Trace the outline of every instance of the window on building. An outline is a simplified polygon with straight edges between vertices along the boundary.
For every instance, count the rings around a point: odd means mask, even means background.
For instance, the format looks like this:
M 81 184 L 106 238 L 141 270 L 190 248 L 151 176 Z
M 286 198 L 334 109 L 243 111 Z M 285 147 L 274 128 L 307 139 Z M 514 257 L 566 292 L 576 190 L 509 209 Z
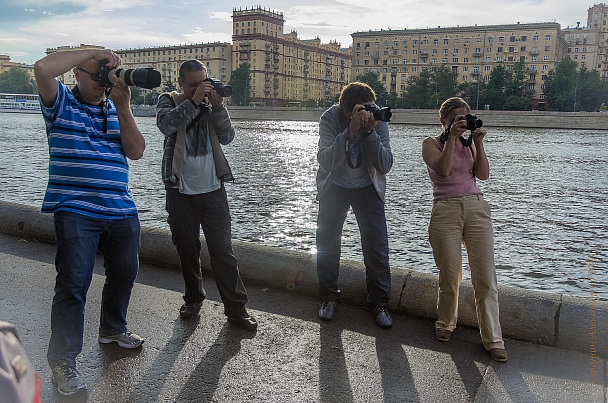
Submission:
M 551 35 L 549 34 L 548 34 L 545 36 L 545 40 L 548 41 L 552 40 L 551 39 Z
M 438 39 L 433 39 L 433 45 L 438 45 L 438 41 L 439 43 Z
M 498 37 L 498 42 L 500 43 L 504 43 L 504 37 Z
M 449 39 L 445 38 L 443 41 L 444 46 L 445 45 L 448 45 L 449 43 Z
M 527 36 L 523 35 L 521 37 L 521 41 L 524 42 L 528 41 L 527 40 Z
M 487 39 L 487 43 L 490 44 L 494 43 L 493 42 L 493 38 L 492 37 L 488 37 Z

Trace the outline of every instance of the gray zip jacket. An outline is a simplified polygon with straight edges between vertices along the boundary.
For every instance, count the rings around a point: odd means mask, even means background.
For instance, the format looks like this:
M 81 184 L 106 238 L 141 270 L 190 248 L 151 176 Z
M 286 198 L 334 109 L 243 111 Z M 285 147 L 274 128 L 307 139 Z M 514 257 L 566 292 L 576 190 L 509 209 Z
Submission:
M 317 200 L 321 199 L 332 183 L 342 164 L 346 164 L 346 143 L 348 136 L 348 120 L 337 103 L 323 113 L 320 119 L 320 130 L 319 149 L 317 156 L 319 167 L 316 178 L 317 188 Z M 384 201 L 386 189 L 386 175 L 392 167 L 393 161 L 393 156 L 390 145 L 388 123 L 380 122 L 371 134 L 361 139 L 361 151 L 366 160 L 369 174 L 372 182 L 380 198 Z

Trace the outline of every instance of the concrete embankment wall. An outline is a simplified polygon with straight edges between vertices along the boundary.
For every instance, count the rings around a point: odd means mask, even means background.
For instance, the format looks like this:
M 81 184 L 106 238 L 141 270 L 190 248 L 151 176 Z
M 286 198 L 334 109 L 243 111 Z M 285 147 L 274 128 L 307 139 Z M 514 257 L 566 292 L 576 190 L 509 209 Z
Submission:
M 581 130 L 608 130 L 608 113 L 582 112 L 556 112 L 534 111 L 491 111 L 481 110 L 475 112 L 479 118 L 483 120 L 486 127 L 542 128 Z M 319 121 L 324 109 L 320 108 L 300 108 L 278 107 L 269 108 L 253 107 L 242 107 L 230 106 L 228 108 L 231 118 L 238 120 Z M 439 125 L 438 110 L 394 109 L 390 124 L 433 125 Z M 135 116 L 155 116 L 155 107 L 133 107 Z
M 506 286 L 499 286 L 500 318 L 504 337 L 605 356 L 608 356 L 608 302 L 590 298 L 571 297 L 566 295 L 539 292 Z M 318 295 L 318 285 L 314 255 L 279 248 L 234 241 L 234 248 L 244 282 L 314 296 Z M 395 313 L 434 319 L 437 294 L 437 276 L 402 268 L 392 267 L 392 292 L 388 309 Z M 43 214 L 35 207 L 0 201 L 0 232 L 11 235 L 43 242 L 54 243 L 53 219 L 51 214 Z M 142 226 L 141 262 L 179 270 L 179 261 L 168 230 Z M 361 263 L 342 259 L 340 279 L 343 303 L 356 306 L 366 306 L 365 271 Z M 460 287 L 459 323 L 468 326 L 477 326 L 472 285 L 467 280 Z M 209 256 L 203 247 L 202 262 L 205 275 L 211 276 Z

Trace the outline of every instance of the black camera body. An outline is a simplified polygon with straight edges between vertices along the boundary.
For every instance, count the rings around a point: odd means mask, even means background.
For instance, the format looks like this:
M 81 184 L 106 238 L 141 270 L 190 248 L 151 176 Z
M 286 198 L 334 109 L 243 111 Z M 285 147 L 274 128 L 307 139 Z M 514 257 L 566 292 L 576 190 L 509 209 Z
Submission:
M 372 112 L 373 116 L 376 121 L 384 121 L 389 122 L 391 117 L 392 117 L 391 107 L 384 107 L 380 108 L 375 104 L 367 104 L 363 106 L 365 106 L 365 110 L 368 111 Z
M 465 117 L 460 119 L 461 120 L 466 120 L 467 124 L 466 129 L 472 131 L 483 126 L 483 122 L 482 120 L 477 118 L 476 115 L 470 113 L 465 115 Z
M 120 78 L 124 79 L 128 86 L 133 86 L 149 89 L 153 89 L 161 85 L 161 73 L 151 68 L 124 69 L 120 68 L 110 68 L 107 66 L 108 60 L 104 59 L 99 62 L 99 72 L 97 78 L 101 85 L 107 87 L 112 87 L 116 84 L 116 79 Z
M 223 85 L 221 81 L 217 79 L 208 77 L 203 81 L 208 81 L 212 83 L 214 87 L 214 90 L 222 97 L 230 97 L 232 94 L 232 90 L 231 86 L 227 85 Z

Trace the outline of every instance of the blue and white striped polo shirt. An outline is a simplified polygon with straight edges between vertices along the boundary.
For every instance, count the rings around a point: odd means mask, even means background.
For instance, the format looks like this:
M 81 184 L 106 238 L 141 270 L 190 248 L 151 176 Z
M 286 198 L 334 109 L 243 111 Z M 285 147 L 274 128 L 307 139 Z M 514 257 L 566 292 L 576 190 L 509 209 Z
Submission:
M 41 102 L 42 112 L 46 126 L 49 148 L 49 178 L 41 212 L 52 213 L 67 211 L 101 219 L 121 219 L 137 215 L 137 210 L 128 184 L 129 176 L 129 165 L 122 148 L 117 112 L 112 102 L 108 102 L 107 133 L 103 133 L 104 110 L 102 106 L 79 103 L 72 91 L 58 81 L 58 94 L 54 105 L 48 109 Z

